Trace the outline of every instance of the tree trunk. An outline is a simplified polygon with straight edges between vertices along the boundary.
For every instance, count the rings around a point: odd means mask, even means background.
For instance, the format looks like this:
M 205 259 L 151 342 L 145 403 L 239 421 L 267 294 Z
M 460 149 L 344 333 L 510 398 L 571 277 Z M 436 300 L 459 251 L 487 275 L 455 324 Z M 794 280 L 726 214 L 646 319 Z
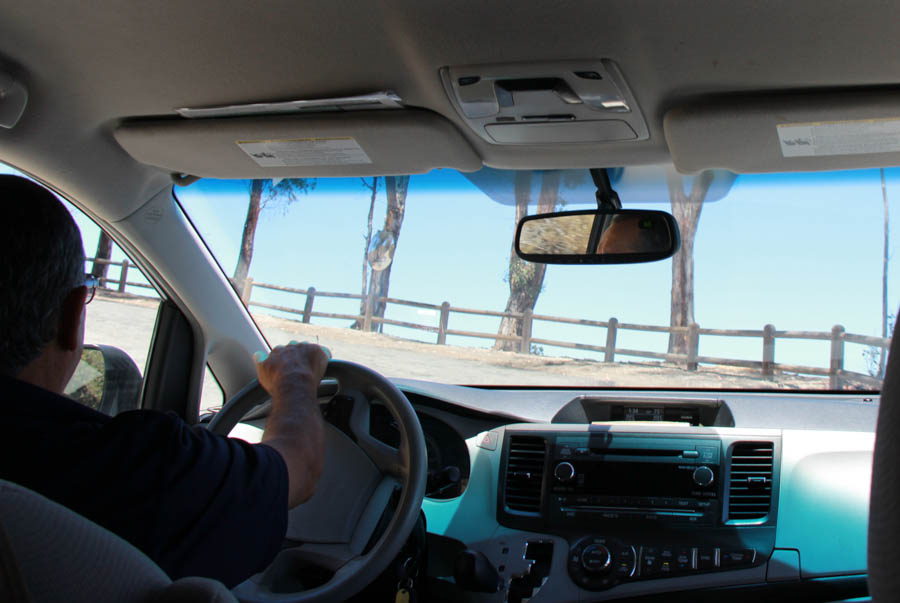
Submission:
M 265 184 L 265 180 L 253 180 L 250 189 L 250 195 L 247 214 L 244 225 L 239 256 L 232 280 L 232 284 L 238 292 L 242 291 L 248 276 L 253 253 L 255 234 L 259 218 L 261 197 Z
M 378 183 L 378 177 L 374 177 L 370 186 L 363 178 L 363 185 L 371 191 L 371 195 L 367 221 L 367 226 L 362 266 L 362 280 L 360 308 L 360 315 L 365 315 L 367 300 L 367 292 L 369 284 L 369 276 L 368 255 L 369 247 L 371 243 L 374 208 L 377 197 Z M 362 319 L 356 321 L 349 327 L 352 329 L 363 329 Z
M 91 274 L 100 279 L 101 286 L 105 285 L 109 267 L 108 263 L 100 262 L 96 260 L 108 260 L 111 258 L 112 246 L 112 241 L 108 235 L 101 229 L 94 258 L 92 265 Z
M 714 174 L 711 170 L 695 176 L 690 196 L 685 194 L 683 177 L 671 168 L 667 174 L 667 180 L 673 214 L 679 226 L 681 237 L 681 248 L 672 258 L 672 279 L 670 327 L 685 327 L 694 322 L 694 276 L 693 245 L 704 199 L 713 180 Z M 671 333 L 667 351 L 672 354 L 687 354 L 687 335 Z
M 505 312 L 520 314 L 527 310 L 533 310 L 542 288 L 547 265 L 527 262 L 515 255 L 514 240 L 511 247 L 508 279 L 510 292 Z M 552 212 L 557 206 L 560 181 L 560 171 L 545 171 L 542 175 L 541 193 L 538 202 L 538 213 Z M 531 191 L 531 172 L 521 171 L 515 175 L 516 224 L 527 215 Z M 513 335 L 518 337 L 522 336 L 522 320 L 514 317 L 503 317 L 497 335 Z M 520 351 L 520 341 L 497 339 L 493 346 L 495 350 L 510 351 Z
M 882 287 L 882 337 L 886 339 L 889 335 L 888 330 L 888 275 L 889 253 L 889 207 L 886 189 L 885 172 L 884 167 L 880 171 L 883 202 L 883 264 Z M 883 379 L 885 372 L 885 348 L 881 346 L 878 373 L 879 378 Z
M 409 180 L 409 176 L 386 176 L 385 180 L 387 196 L 387 210 L 384 223 L 383 232 L 388 232 L 393 236 L 395 257 L 405 211 Z M 383 318 L 386 310 L 386 303 L 377 300 L 388 295 L 391 269 L 393 265 L 393 258 L 391 262 L 384 270 L 373 271 L 370 279 L 369 296 L 372 306 L 372 316 Z M 382 332 L 384 323 L 377 323 L 372 329 L 378 332 Z

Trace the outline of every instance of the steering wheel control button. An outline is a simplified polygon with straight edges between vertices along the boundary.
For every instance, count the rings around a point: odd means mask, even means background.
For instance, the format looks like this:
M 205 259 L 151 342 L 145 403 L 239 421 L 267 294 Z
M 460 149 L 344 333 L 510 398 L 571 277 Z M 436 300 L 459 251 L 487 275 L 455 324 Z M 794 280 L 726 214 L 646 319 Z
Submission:
M 693 472 L 692 477 L 695 484 L 701 487 L 706 487 L 712 485 L 715 477 L 713 472 L 708 466 L 699 466 Z
M 561 462 L 554 468 L 554 475 L 557 480 L 561 482 L 567 482 L 572 480 L 576 475 L 574 467 L 570 462 Z
M 591 544 L 586 547 L 582 553 L 581 558 L 581 562 L 584 569 L 591 573 L 599 573 L 607 571 L 610 567 L 612 563 L 612 557 L 609 550 L 605 546 L 597 544 Z

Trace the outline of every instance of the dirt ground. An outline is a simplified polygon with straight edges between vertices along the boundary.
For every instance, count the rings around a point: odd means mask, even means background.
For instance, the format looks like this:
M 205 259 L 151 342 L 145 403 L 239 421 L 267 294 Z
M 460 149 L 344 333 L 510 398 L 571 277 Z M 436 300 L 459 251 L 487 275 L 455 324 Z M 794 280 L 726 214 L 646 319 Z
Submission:
M 828 379 L 790 374 L 777 374 L 767 380 L 751 369 L 711 366 L 701 366 L 697 371 L 688 371 L 673 364 L 657 362 L 623 362 L 607 363 L 593 360 L 541 355 L 530 355 L 486 349 L 416 342 L 380 334 L 299 322 L 256 312 L 253 317 L 272 346 L 295 341 L 316 341 L 330 348 L 335 358 L 350 360 L 366 365 L 389 377 L 427 380 L 449 383 L 478 385 L 501 384 L 558 386 L 741 389 L 827 389 Z M 88 308 L 104 321 L 92 321 L 89 314 L 87 339 L 88 343 L 106 343 L 123 348 L 143 367 L 155 318 L 157 301 L 141 298 L 125 298 L 105 294 Z
M 824 389 L 828 387 L 828 379 L 787 374 L 776 374 L 772 379 L 764 379 L 758 372 L 739 368 L 702 366 L 696 371 L 688 371 L 673 364 L 646 362 L 626 362 L 606 363 L 592 360 L 563 357 L 529 355 L 485 349 L 414 342 L 390 336 L 347 329 L 307 324 L 263 314 L 254 314 L 255 320 L 273 345 L 288 343 L 291 339 L 315 341 L 330 347 L 336 357 L 358 361 L 390 376 L 429 379 L 451 383 L 482 384 L 567 385 L 600 386 L 765 389 Z M 398 364 L 418 374 L 417 367 L 426 367 L 428 374 L 418 375 L 398 370 Z

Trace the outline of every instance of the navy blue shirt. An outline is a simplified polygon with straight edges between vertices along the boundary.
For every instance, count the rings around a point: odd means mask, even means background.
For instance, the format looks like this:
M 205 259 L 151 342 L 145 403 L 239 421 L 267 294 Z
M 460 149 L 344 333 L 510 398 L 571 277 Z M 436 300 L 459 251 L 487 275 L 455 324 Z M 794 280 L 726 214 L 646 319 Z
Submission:
M 191 427 L 174 415 L 150 411 L 130 411 L 111 418 L 66 398 L 23 382 L 0 376 L 0 478 L 28 487 L 118 534 L 144 552 L 174 579 L 185 576 L 203 576 L 217 579 L 231 587 L 265 567 L 280 549 L 287 526 L 288 473 L 282 456 L 271 447 L 218 436 L 198 427 Z

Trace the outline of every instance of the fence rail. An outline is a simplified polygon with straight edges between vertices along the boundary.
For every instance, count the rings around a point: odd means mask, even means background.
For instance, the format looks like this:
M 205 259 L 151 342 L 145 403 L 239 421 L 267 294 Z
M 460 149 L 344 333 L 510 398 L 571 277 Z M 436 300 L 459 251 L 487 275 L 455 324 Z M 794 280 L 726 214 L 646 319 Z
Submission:
M 532 345 L 542 345 L 602 353 L 604 362 L 611 363 L 619 356 L 654 359 L 683 365 L 687 370 L 697 370 L 699 364 L 737 367 L 759 371 L 764 378 L 773 378 L 778 373 L 792 373 L 829 377 L 829 388 L 837 390 L 851 384 L 880 388 L 882 382 L 878 378 L 844 369 L 845 343 L 852 343 L 889 349 L 890 339 L 850 333 L 846 333 L 843 326 L 835 325 L 830 332 L 778 330 L 770 324 L 760 329 L 728 329 L 702 328 L 696 323 L 678 327 L 623 323 L 614 317 L 604 321 L 538 314 L 527 311 L 519 313 L 456 307 L 447 302 L 435 304 L 389 297 L 368 300 L 361 294 L 319 291 L 314 287 L 302 289 L 255 282 L 248 278 L 243 287 L 242 298 L 247 305 L 298 315 L 303 323 L 310 323 L 312 318 L 329 318 L 355 321 L 364 331 L 372 331 L 379 325 L 392 325 L 436 334 L 436 344 L 446 345 L 447 335 L 515 342 L 520 353 L 532 354 Z M 796 340 L 831 341 L 829 368 L 775 363 L 775 344 L 778 339 Z M 699 355 L 700 336 L 754 338 L 762 339 L 760 361 Z M 607 330 L 604 345 L 532 337 L 534 321 L 586 326 Z M 617 347 L 618 334 L 623 331 L 664 333 L 681 336 L 684 352 L 670 353 Z M 450 329 L 451 313 L 499 318 L 511 318 L 521 321 L 521 335 L 514 335 Z M 373 315 L 374 302 L 382 304 L 432 310 L 439 312 L 438 326 L 389 319 Z M 314 305 L 317 298 L 334 298 L 359 300 L 366 310 L 361 314 L 341 314 L 316 311 Z M 256 288 L 306 296 L 302 308 L 270 304 L 252 300 L 252 292 Z
M 84 262 L 110 266 L 114 266 L 119 267 L 119 279 L 111 279 L 107 277 L 100 277 L 100 287 L 108 288 L 108 285 L 113 284 L 118 292 L 123 293 L 126 291 L 126 286 L 150 289 L 156 289 L 151 285 L 146 283 L 130 282 L 127 281 L 127 275 L 132 264 L 126 259 L 119 262 L 101 258 L 86 258 Z

